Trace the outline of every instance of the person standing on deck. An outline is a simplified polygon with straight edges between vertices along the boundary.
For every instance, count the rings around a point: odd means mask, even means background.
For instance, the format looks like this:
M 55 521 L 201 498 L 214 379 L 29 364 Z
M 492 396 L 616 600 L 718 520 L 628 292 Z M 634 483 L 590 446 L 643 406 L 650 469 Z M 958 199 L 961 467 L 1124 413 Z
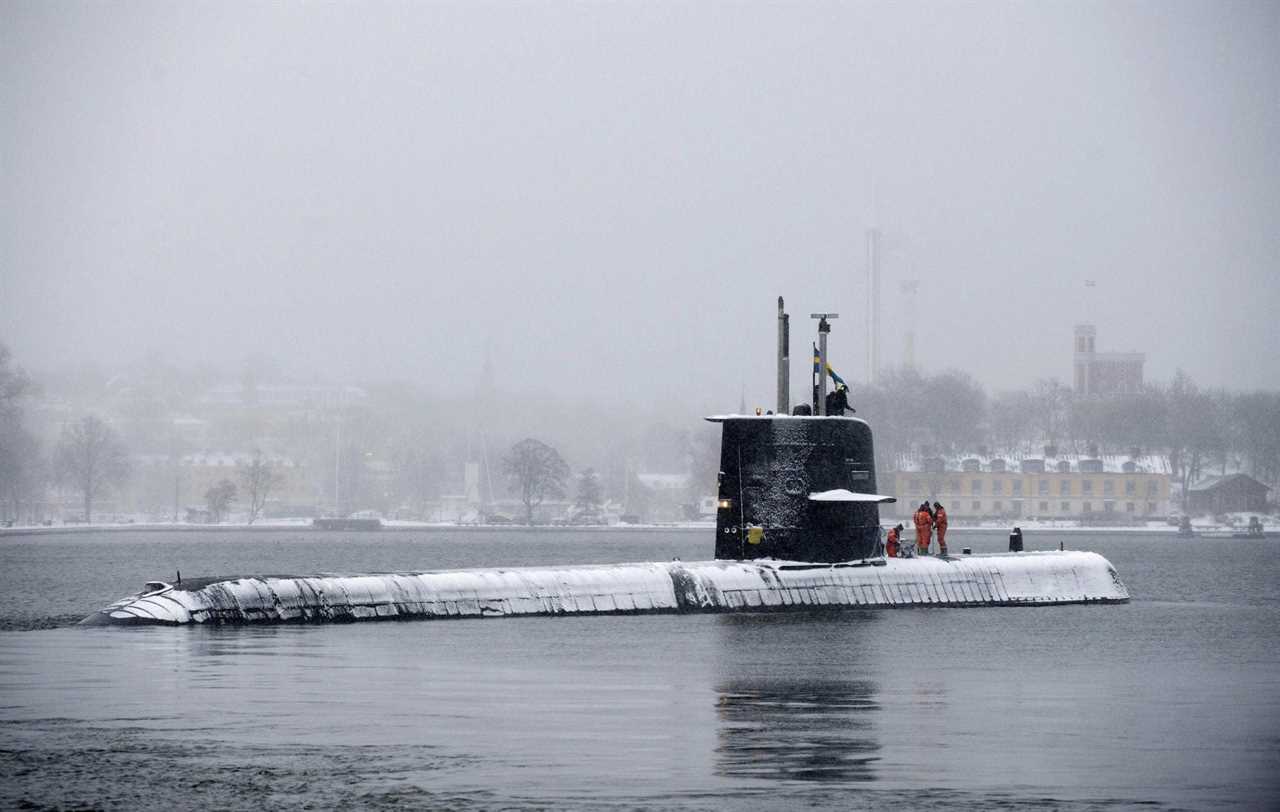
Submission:
M 917 538 L 917 554 L 922 555 L 927 555 L 929 550 L 933 523 L 933 518 L 927 501 L 921 504 L 914 516 Z
M 826 410 L 828 415 L 843 416 L 845 412 L 856 413 L 856 410 L 849 405 L 848 398 L 848 391 L 847 386 L 843 383 L 839 383 L 833 391 L 827 394 L 826 399 Z
M 948 521 L 946 510 L 940 503 L 935 501 L 934 504 L 934 520 L 939 548 L 939 554 L 943 556 L 947 555 L 947 548 L 945 542 L 945 538 Z

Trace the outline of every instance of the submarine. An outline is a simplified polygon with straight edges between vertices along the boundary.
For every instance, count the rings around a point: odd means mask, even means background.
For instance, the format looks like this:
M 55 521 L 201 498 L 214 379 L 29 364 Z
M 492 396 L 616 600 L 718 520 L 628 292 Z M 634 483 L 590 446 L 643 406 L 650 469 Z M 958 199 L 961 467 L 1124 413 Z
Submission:
M 826 346 L 832 314 L 819 314 L 819 359 L 812 403 L 789 408 L 789 318 L 778 298 L 778 411 L 770 414 L 710 416 L 722 429 L 714 555 L 712 560 L 422 571 L 367 574 L 265 575 L 195 579 L 178 584 L 149 581 L 141 592 L 118 600 L 81 620 L 82 625 L 204 625 L 613 614 L 750 612 L 858 608 L 1027 606 L 1127 603 L 1131 596 L 1115 568 L 1101 554 L 1073 551 L 897 558 L 885 557 L 878 507 L 896 498 L 877 493 L 872 429 L 862 418 L 826 413 Z

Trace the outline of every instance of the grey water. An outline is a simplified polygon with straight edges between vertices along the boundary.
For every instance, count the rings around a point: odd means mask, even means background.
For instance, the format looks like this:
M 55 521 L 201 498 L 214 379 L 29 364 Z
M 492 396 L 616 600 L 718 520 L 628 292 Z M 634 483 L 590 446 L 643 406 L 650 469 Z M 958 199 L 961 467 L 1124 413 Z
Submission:
M 686 809 L 871 808 L 1280 808 L 1280 545 L 1274 540 L 1210 540 L 1123 534 L 1027 534 L 1027 548 L 1090 548 L 1114 562 L 1134 596 L 1130 605 L 1029 608 L 859 610 L 792 614 L 530 618 L 225 628 L 83 628 L 74 621 L 152 579 L 237 574 L 385 571 L 483 566 L 708 558 L 712 531 L 439 531 L 345 534 L 305 532 L 119 533 L 0 537 L 0 806 L 36 808 L 646 808 Z M 1005 546 L 997 534 L 969 533 L 948 540 L 984 553 Z

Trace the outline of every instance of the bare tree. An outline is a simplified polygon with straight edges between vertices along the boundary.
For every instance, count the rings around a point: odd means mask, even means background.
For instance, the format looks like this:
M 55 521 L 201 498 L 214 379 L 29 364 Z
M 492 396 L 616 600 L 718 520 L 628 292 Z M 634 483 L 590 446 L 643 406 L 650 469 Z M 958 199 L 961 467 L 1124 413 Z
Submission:
M 248 524 L 252 524 L 262 512 L 271 493 L 283 483 L 283 477 L 274 467 L 270 460 L 266 459 L 260 450 L 255 450 L 252 460 L 247 464 L 242 466 L 239 473 L 244 492 L 248 499 Z
M 565 481 L 570 473 L 570 468 L 555 449 L 535 439 L 530 438 L 521 441 L 513 446 L 503 461 L 504 470 L 513 489 L 518 490 L 525 507 L 526 524 L 533 525 L 533 510 L 547 497 L 563 497 L 565 493 Z
M 1055 378 L 1036 380 L 1031 395 L 1031 403 L 1034 414 L 1034 422 L 1044 443 L 1056 447 L 1064 435 L 1070 410 L 1071 390 Z
M 1191 378 L 1179 368 L 1167 391 L 1168 405 L 1168 425 L 1167 432 L 1170 463 L 1182 491 L 1182 511 L 1188 510 L 1190 486 L 1200 479 L 1208 462 L 1223 443 L 1222 430 L 1213 398 L 1200 390 Z
M 235 484 L 227 479 L 222 479 L 206 491 L 205 496 L 206 503 L 213 523 L 220 523 L 237 497 L 237 489 Z
M 1031 395 L 1024 391 L 999 392 L 990 399 L 987 410 L 990 438 L 997 448 L 1011 452 L 1016 451 L 1023 440 L 1032 434 L 1034 423 L 1033 401 Z
M 93 501 L 128 478 L 130 469 L 127 453 L 116 432 L 98 417 L 90 415 L 64 429 L 55 454 L 54 465 L 58 480 L 74 488 L 83 498 L 85 522 L 91 522 Z

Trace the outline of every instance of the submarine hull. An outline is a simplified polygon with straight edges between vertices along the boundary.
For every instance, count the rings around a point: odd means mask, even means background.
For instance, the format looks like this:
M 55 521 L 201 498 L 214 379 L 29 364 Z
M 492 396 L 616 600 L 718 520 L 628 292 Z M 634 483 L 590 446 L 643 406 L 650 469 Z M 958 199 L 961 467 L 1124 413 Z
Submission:
M 832 564 L 776 560 L 683 562 L 466 570 L 359 575 L 271 576 L 201 581 L 184 587 L 168 585 L 115 602 L 84 619 L 82 624 L 234 625 L 268 623 L 654 613 L 705 613 L 798 610 L 847 607 L 884 608 L 919 606 L 1013 606 L 1127 602 L 1130 595 L 1112 565 L 1098 553 L 1057 551 L 953 558 L 880 559 Z

